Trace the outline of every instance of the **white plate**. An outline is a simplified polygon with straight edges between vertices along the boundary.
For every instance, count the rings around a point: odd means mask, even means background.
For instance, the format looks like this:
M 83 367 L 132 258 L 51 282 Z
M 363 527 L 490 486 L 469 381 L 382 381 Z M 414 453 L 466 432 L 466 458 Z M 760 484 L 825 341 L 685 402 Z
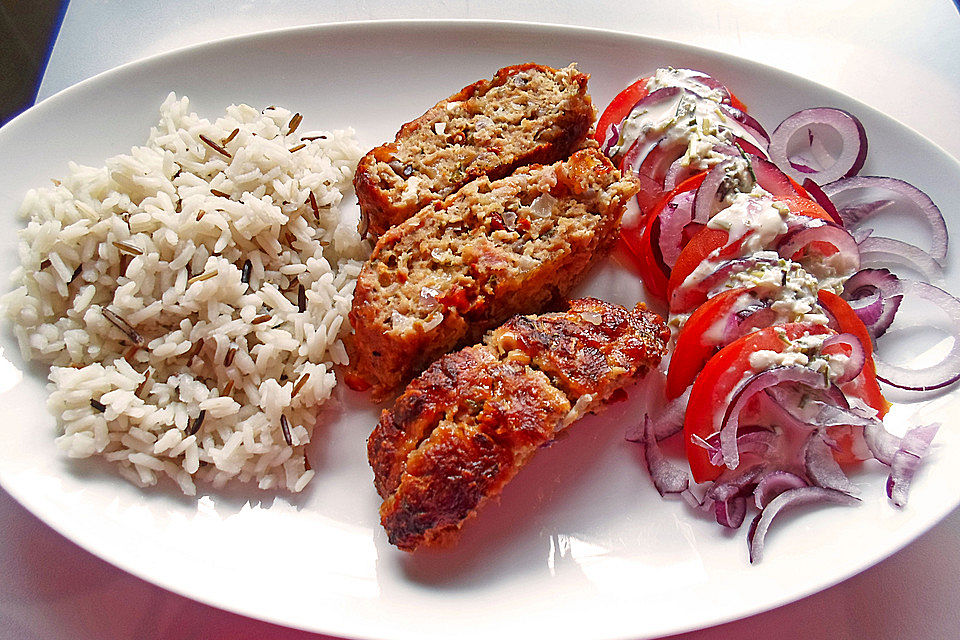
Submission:
M 469 523 L 456 549 L 406 555 L 389 546 L 377 522 L 377 502 L 363 445 L 377 415 L 362 397 L 340 390 L 339 403 L 326 408 L 310 454 L 319 475 L 304 493 L 294 497 L 257 493 L 248 503 L 242 492 L 214 493 L 197 500 L 180 497 L 170 485 L 142 492 L 97 464 L 65 462 L 53 449 L 54 421 L 45 411 L 44 373 L 23 364 L 8 330 L 2 331 L 0 375 L 0 483 L 23 504 L 67 537 L 117 566 L 174 591 L 243 614 L 311 630 L 354 637 L 391 638 L 481 638 L 504 630 L 556 638 L 652 637 L 715 624 L 776 606 L 829 586 L 881 560 L 925 531 L 960 502 L 954 470 L 960 463 L 960 444 L 951 411 L 960 403 L 956 392 L 938 398 L 929 409 L 945 419 L 935 452 L 918 479 L 908 507 L 900 512 L 887 504 L 879 468 L 856 476 L 866 498 L 858 508 L 829 507 L 808 511 L 779 523 L 769 539 L 765 561 L 749 566 L 743 529 L 727 536 L 713 523 L 695 518 L 679 503 L 661 500 L 650 485 L 634 448 L 623 441 L 624 427 L 637 419 L 642 393 L 578 424 L 567 438 L 539 454 L 494 504 Z M 505 23 L 408 22 L 331 25 L 255 35 L 192 48 L 122 67 L 73 87 L 28 111 L 0 131 L 0 272 L 9 273 L 16 262 L 14 214 L 24 191 L 65 173 L 68 159 L 94 165 L 143 141 L 164 97 L 171 90 L 188 95 L 201 115 L 216 117 L 228 103 L 279 104 L 304 113 L 307 128 L 355 126 L 365 146 L 382 142 L 440 98 L 504 65 L 531 60 L 559 67 L 575 60 L 591 76 L 590 92 L 600 108 L 625 84 L 660 65 L 699 68 L 725 81 L 769 127 L 803 106 L 836 105 L 859 114 L 872 138 L 866 173 L 894 175 L 918 184 L 943 206 L 955 238 L 960 165 L 930 142 L 874 110 L 811 82 L 747 61 L 681 45 L 627 35 L 581 29 Z M 611 262 L 598 271 L 584 290 L 622 303 L 643 296 L 638 281 Z M 890 416 L 893 430 L 901 427 L 918 405 L 898 405 Z M 958 291 L 957 252 L 952 251 L 948 273 L 948 288 Z

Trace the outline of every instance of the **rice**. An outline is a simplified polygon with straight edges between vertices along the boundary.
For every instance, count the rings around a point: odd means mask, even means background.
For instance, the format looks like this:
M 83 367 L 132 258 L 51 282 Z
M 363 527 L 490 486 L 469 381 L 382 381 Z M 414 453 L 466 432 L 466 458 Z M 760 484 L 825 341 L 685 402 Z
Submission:
M 231 105 L 215 123 L 190 112 L 188 99 L 169 95 L 161 107 L 159 122 L 145 143 L 97 168 L 70 163 L 69 175 L 48 188 L 28 191 L 20 210 L 28 225 L 20 233 L 20 266 L 13 275 L 15 289 L 0 300 L 4 315 L 12 321 L 24 357 L 50 364 L 48 408 L 58 421 L 57 447 L 74 459 L 98 455 L 118 464 L 121 475 L 143 487 L 167 475 L 187 494 L 195 495 L 197 478 L 218 487 L 232 479 L 300 492 L 314 475 L 304 454 L 320 407 L 335 385 L 334 364 L 347 364 L 339 333 L 350 307 L 356 277 L 371 247 L 357 233 L 357 215 L 339 210 L 361 153 L 351 130 L 298 134 L 301 116 L 274 106 L 261 112 L 247 105 Z

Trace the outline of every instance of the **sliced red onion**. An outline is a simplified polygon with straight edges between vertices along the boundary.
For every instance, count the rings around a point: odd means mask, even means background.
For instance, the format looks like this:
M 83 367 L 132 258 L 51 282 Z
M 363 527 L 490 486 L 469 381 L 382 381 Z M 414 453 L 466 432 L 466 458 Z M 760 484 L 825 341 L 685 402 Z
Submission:
M 797 488 L 809 486 L 807 481 L 799 476 L 782 470 L 778 470 L 769 473 L 764 476 L 757 485 L 754 494 L 756 506 L 761 510 L 775 498 L 786 491 Z
M 845 345 L 849 353 L 846 354 L 849 359 L 840 375 L 834 379 L 835 383 L 842 384 L 851 380 L 859 376 L 866 362 L 866 354 L 864 348 L 859 339 L 855 335 L 848 333 L 844 333 L 831 336 L 825 339 L 820 350 L 836 344 Z
M 739 463 L 739 454 L 737 444 L 737 432 L 739 424 L 739 414 L 750 399 L 758 393 L 768 388 L 790 382 L 796 382 L 815 389 L 824 387 L 824 376 L 808 368 L 799 366 L 776 367 L 762 371 L 746 379 L 737 386 L 725 411 L 719 434 L 724 465 L 733 470 Z
M 749 156 L 749 160 L 758 185 L 765 190 L 769 192 L 774 196 L 794 196 L 798 193 L 788 178 L 778 167 L 768 160 L 755 154 Z
M 862 269 L 845 282 L 842 296 L 865 325 L 869 334 L 874 340 L 883 335 L 892 323 L 903 297 L 900 280 L 886 269 Z
M 690 72 L 690 77 L 711 90 L 718 91 L 721 95 L 721 103 L 729 105 L 731 101 L 729 90 L 722 84 L 714 78 L 703 72 L 691 70 L 685 70 Z
M 721 105 L 720 110 L 725 114 L 736 122 L 759 143 L 764 146 L 769 145 L 770 137 L 760 122 L 747 113 L 732 106 L 726 105 Z
M 746 512 L 746 499 L 740 495 L 723 501 L 718 501 L 714 503 L 715 509 L 715 516 L 718 523 L 726 527 L 734 529 L 738 528 L 743 522 Z
M 796 180 L 801 181 L 807 176 L 822 185 L 857 173 L 863 166 L 867 151 L 867 138 L 864 128 L 856 117 L 840 109 L 821 107 L 802 110 L 786 118 L 771 135 L 768 147 L 769 157 L 782 170 Z M 808 151 L 823 147 L 815 128 L 829 128 L 836 132 L 841 141 L 841 148 L 837 158 L 831 158 L 825 151 L 819 154 L 820 158 L 815 164 L 822 165 L 819 170 L 813 169 L 810 161 L 796 162 L 803 157 L 796 149 Z
M 856 226 L 862 221 L 874 214 L 881 212 L 885 208 L 895 203 L 893 200 L 883 200 L 869 201 L 859 204 L 852 204 L 844 207 L 841 213 L 838 209 L 838 214 L 841 218 L 845 226 Z
M 671 164 L 664 178 L 664 190 L 669 191 L 673 189 L 685 180 L 695 174 L 699 172 L 690 165 L 683 163 L 683 157 L 680 157 Z
M 924 280 L 931 282 L 942 282 L 944 273 L 943 268 L 931 255 L 914 245 L 891 238 L 870 236 L 859 242 L 861 259 L 861 264 L 872 267 L 897 266 L 905 267 L 916 272 L 922 276 Z
M 837 462 L 833 455 L 831 447 L 826 443 L 820 433 L 813 433 L 808 440 L 804 450 L 804 464 L 807 475 L 815 486 L 841 491 L 850 495 L 859 495 L 859 488 L 850 481 Z
M 948 386 L 960 380 L 960 301 L 945 291 L 928 283 L 906 280 L 900 280 L 904 296 L 916 296 L 930 302 L 945 312 L 952 324 L 953 345 L 945 357 L 937 364 L 921 369 L 911 369 L 890 364 L 875 356 L 877 379 L 899 388 L 914 391 L 932 391 Z
M 907 182 L 895 178 L 872 176 L 857 176 L 837 180 L 824 186 L 823 190 L 836 205 L 846 224 L 848 217 L 844 209 L 866 202 L 875 202 L 885 200 L 893 195 L 899 203 L 905 201 L 911 204 L 904 212 L 923 220 L 931 233 L 931 248 L 928 253 L 937 261 L 942 264 L 947 252 L 948 242 L 946 225 L 941 212 L 927 194 Z M 861 223 L 880 209 L 875 209 L 868 213 L 858 212 Z
M 738 147 L 738 151 L 742 152 L 741 155 L 745 154 L 749 156 L 766 157 L 767 155 L 765 151 L 742 137 L 735 137 L 733 141 L 734 145 Z
M 802 226 L 790 231 L 782 236 L 778 242 L 777 249 L 778 253 L 785 258 L 791 259 L 805 247 L 812 243 L 827 243 L 835 247 L 838 252 L 850 262 L 850 269 L 852 273 L 859 269 L 860 261 L 860 250 L 852 235 L 841 226 L 821 220 L 813 220 Z
M 665 458 L 661 451 L 654 433 L 648 416 L 644 416 L 643 438 L 644 456 L 647 469 L 655 487 L 662 497 L 667 494 L 681 493 L 689 488 L 689 477 L 687 473 Z
M 754 519 L 751 523 L 748 533 L 749 555 L 751 564 L 761 562 L 765 544 L 765 538 L 771 524 L 777 515 L 785 509 L 812 503 L 829 503 L 851 505 L 858 503 L 859 499 L 837 490 L 820 487 L 809 486 L 787 490 L 772 500 Z
M 735 497 L 741 497 L 749 494 L 760 480 L 767 472 L 765 465 L 757 464 L 751 466 L 724 472 L 721 477 L 716 480 L 708 487 L 705 498 L 716 501 L 727 501 Z
M 638 101 L 620 124 L 621 128 L 618 132 L 618 138 L 624 122 L 634 117 L 635 113 L 655 108 L 671 101 L 676 101 L 684 90 L 679 87 L 665 87 L 649 93 Z M 624 168 L 633 168 L 638 167 L 651 148 L 658 142 L 643 135 L 634 141 L 623 155 Z
M 722 340 L 725 345 L 750 332 L 775 324 L 778 314 L 770 305 L 768 301 L 761 301 L 731 315 L 723 334 Z
M 637 168 L 635 172 L 648 176 L 658 183 L 666 186 L 666 176 L 671 166 L 685 155 L 687 144 L 681 139 L 664 138 L 652 148 Z M 668 187 L 664 186 L 664 191 L 668 191 Z
M 684 228 L 692 221 L 695 196 L 694 192 L 684 192 L 676 196 L 664 206 L 659 218 L 660 227 L 658 242 L 662 259 L 665 265 L 671 270 L 681 251 L 683 243 L 682 239 Z
M 612 148 L 618 143 L 621 123 L 612 123 L 608 129 L 608 134 L 601 147 L 601 152 L 605 155 L 609 156 Z
M 884 464 L 890 466 L 896 452 L 900 446 L 901 439 L 888 432 L 881 421 L 877 420 L 873 424 L 867 425 L 864 429 L 864 438 L 867 446 L 875 459 Z
M 651 421 L 651 428 L 658 441 L 662 440 L 677 433 L 682 430 L 684 422 L 687 404 L 692 387 L 688 387 L 680 396 L 669 402 L 661 413 Z
M 844 226 L 844 221 L 836 207 L 826 194 L 823 191 L 819 185 L 809 178 L 807 178 L 802 182 L 802 186 L 813 199 L 818 204 L 828 213 L 836 224 Z
M 753 255 L 746 257 L 727 260 L 720 262 L 712 272 L 697 280 L 690 276 L 674 291 L 670 301 L 671 309 L 685 308 L 685 298 L 701 294 L 706 295 L 716 286 L 727 280 L 733 275 L 760 266 L 778 266 L 779 258 L 775 259 L 767 255 Z
M 727 176 L 727 170 L 734 165 L 735 161 L 732 157 L 715 164 L 707 174 L 696 192 L 694 203 L 694 221 L 704 224 L 720 209 L 722 197 L 719 190 Z
M 940 427 L 939 422 L 915 427 L 906 432 L 901 441 L 900 447 L 894 455 L 891 465 L 891 472 L 886 485 L 887 494 L 895 506 L 902 507 L 906 504 L 910 485 L 915 474 L 932 441 Z

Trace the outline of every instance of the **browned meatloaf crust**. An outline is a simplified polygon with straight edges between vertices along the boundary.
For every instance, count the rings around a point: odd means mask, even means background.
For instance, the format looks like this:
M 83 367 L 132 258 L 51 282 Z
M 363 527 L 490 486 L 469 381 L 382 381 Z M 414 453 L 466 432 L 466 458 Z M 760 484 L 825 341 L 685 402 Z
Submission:
M 442 357 L 410 384 L 391 410 L 385 410 L 368 440 L 368 457 L 374 472 L 376 489 L 384 500 L 380 512 L 390 542 L 405 550 L 450 540 L 488 498 L 496 496 L 539 447 L 553 440 L 557 433 L 585 413 L 597 409 L 614 392 L 659 363 L 670 334 L 662 319 L 639 305 L 632 310 L 594 299 L 573 300 L 568 312 L 515 317 L 487 335 L 483 343 Z
M 571 66 L 560 70 L 529 63 L 500 69 L 492 80 L 481 80 L 464 88 L 400 129 L 394 142 L 375 148 L 360 160 L 354 181 L 362 213 L 375 237 L 411 216 L 429 203 L 446 197 L 471 180 L 485 175 L 495 180 L 511 173 L 519 166 L 534 163 L 548 164 L 566 157 L 584 140 L 593 123 L 595 112 L 586 88 L 588 77 Z
M 372 386 L 377 400 L 389 396 L 442 354 L 479 340 L 484 332 L 516 314 L 540 312 L 579 282 L 593 262 L 608 251 L 616 239 L 625 203 L 639 188 L 633 178 L 623 178 L 606 157 L 594 149 L 586 149 L 555 165 L 525 167 L 506 178 L 491 182 L 486 176 L 470 183 L 444 201 L 429 206 L 382 236 L 359 276 L 349 317 L 355 333 L 346 340 L 350 359 L 348 379 L 355 388 L 360 380 Z

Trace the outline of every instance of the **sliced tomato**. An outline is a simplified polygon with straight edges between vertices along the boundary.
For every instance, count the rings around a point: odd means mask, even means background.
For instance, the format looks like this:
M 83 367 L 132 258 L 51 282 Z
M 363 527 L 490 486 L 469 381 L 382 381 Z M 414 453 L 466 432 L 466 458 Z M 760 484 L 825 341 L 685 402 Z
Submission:
M 680 291 L 682 283 L 707 259 L 724 260 L 735 257 L 739 254 L 743 242 L 749 233 L 730 243 L 728 231 L 707 227 L 703 227 L 691 238 L 679 255 L 670 275 L 666 293 L 670 311 L 674 313 L 686 312 L 695 308 L 705 301 L 707 295 L 691 291 Z
M 730 105 L 735 108 L 746 113 L 748 110 L 746 105 L 735 95 L 728 88 L 728 92 L 730 97 Z
M 648 93 L 646 87 L 649 77 L 637 80 L 622 91 L 611 101 L 598 120 L 594 135 L 594 139 L 602 145 L 611 125 L 618 124 L 624 120 L 639 100 L 643 99 Z
M 744 287 L 725 291 L 709 299 L 696 310 L 687 320 L 677 338 L 668 370 L 665 391 L 668 401 L 679 397 L 694 381 L 705 365 L 718 350 L 719 339 L 714 334 L 722 333 L 723 327 L 718 327 L 717 323 L 725 322 L 744 295 L 749 292 L 750 288 Z
M 732 258 L 738 255 L 743 242 L 747 236 L 743 236 L 736 241 L 728 244 L 729 235 L 726 231 L 704 227 L 687 244 L 679 256 L 670 275 L 667 288 L 667 297 L 671 312 L 684 312 L 693 309 L 705 300 L 704 293 L 686 292 L 676 293 L 682 283 L 707 258 L 722 260 Z M 798 195 L 793 196 L 778 196 L 776 200 L 786 204 L 792 214 L 820 219 L 833 222 L 831 216 L 815 202 Z M 834 250 L 831 245 L 826 251 Z
M 699 188 L 706 174 L 705 172 L 688 178 L 660 200 L 650 213 L 645 216 L 639 225 L 621 228 L 621 239 L 635 259 L 635 263 L 649 293 L 661 300 L 665 300 L 666 290 L 669 274 L 660 256 L 659 248 L 655 245 L 659 216 L 665 208 L 676 196 Z
M 707 450 L 697 444 L 697 437 L 706 440 L 719 431 L 725 410 L 736 387 L 754 369 L 750 363 L 750 356 L 757 351 L 765 350 L 781 352 L 787 347 L 780 332 L 784 332 L 787 340 L 794 340 L 805 334 L 817 335 L 833 332 L 825 326 L 805 323 L 793 323 L 777 327 L 771 327 L 751 333 L 736 340 L 722 349 L 710 359 L 693 384 L 687 406 L 684 424 L 684 437 L 686 454 L 695 481 L 699 483 L 715 479 L 724 468 L 712 464 Z
M 882 418 L 887 412 L 891 405 L 883 396 L 876 377 L 875 364 L 873 360 L 873 347 L 871 339 L 864 324 L 846 301 L 836 294 L 827 290 L 820 290 L 818 294 L 818 301 L 837 322 L 837 330 L 841 333 L 850 333 L 859 339 L 866 353 L 866 361 L 861 375 L 840 387 L 845 391 L 863 399 L 868 405 L 878 411 L 878 416 Z

